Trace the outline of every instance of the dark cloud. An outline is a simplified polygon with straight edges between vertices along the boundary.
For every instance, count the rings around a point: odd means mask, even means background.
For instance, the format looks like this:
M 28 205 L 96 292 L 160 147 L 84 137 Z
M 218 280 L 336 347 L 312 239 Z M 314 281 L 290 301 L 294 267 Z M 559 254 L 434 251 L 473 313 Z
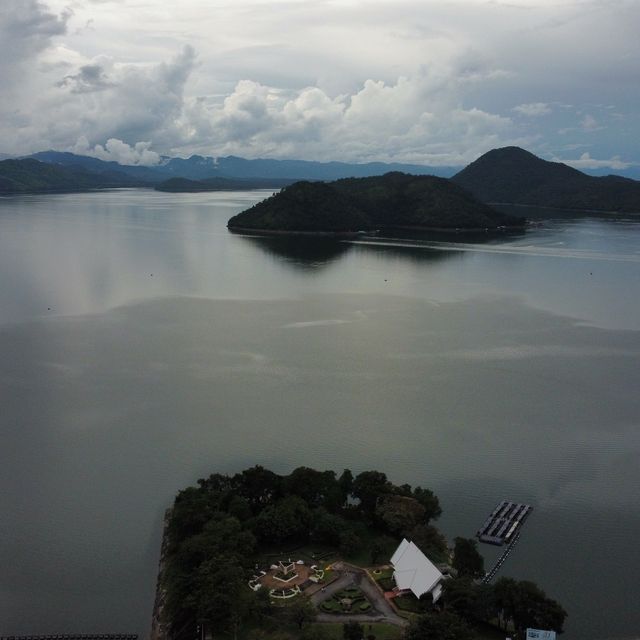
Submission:
M 54 37 L 65 34 L 67 29 L 67 23 L 72 14 L 69 9 L 58 16 L 50 12 L 46 6 L 37 0 L 3 0 L 0 4 L 0 39 L 3 51 L 1 61 L 4 68 L 8 63 L 15 64 L 26 58 L 32 58 L 48 47 Z
M 77 74 L 65 76 L 58 84 L 58 86 L 69 88 L 72 93 L 89 93 L 104 90 L 114 86 L 114 83 L 110 82 L 102 66 L 97 64 L 82 66 Z

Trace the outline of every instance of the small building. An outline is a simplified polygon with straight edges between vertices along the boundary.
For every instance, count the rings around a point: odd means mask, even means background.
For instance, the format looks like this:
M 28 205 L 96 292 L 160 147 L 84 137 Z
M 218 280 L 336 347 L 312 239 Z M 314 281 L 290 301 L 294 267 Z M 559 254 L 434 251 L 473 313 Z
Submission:
M 434 603 L 438 600 L 442 592 L 441 582 L 444 578 L 443 574 L 437 568 L 420 550 L 413 542 L 404 538 L 390 560 L 394 570 L 393 576 L 399 591 L 410 591 L 419 599 L 424 593 L 430 593 Z

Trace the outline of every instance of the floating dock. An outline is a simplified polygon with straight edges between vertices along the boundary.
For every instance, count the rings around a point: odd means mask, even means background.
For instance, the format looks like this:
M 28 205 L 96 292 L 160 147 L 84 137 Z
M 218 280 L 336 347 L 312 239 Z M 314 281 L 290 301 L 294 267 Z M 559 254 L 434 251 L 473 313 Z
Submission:
M 515 539 L 520 528 L 530 513 L 533 509 L 530 505 L 511 502 L 504 500 L 497 506 L 477 532 L 476 535 L 481 542 L 502 546 L 504 544 L 508 544 Z

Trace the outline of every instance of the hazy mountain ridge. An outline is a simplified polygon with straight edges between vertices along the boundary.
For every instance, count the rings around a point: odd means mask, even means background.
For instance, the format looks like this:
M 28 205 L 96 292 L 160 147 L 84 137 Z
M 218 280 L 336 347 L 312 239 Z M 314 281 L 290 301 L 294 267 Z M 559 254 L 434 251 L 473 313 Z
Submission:
M 372 175 L 380 175 L 392 171 L 399 171 L 420 175 L 439 175 L 443 177 L 451 177 L 456 171 L 458 167 L 434 167 L 412 164 L 375 162 L 362 164 L 337 162 L 321 162 L 301 160 L 247 159 L 235 156 L 217 157 L 218 158 L 195 155 L 188 158 L 164 157 L 159 165 L 151 166 L 138 166 L 124 165 L 87 156 L 82 156 L 71 153 L 50 150 L 32 154 L 30 157 L 46 162 L 67 166 L 78 165 L 97 173 L 107 170 L 117 170 L 137 178 L 153 183 L 173 177 L 179 177 L 197 180 L 216 177 L 233 178 L 278 178 L 294 180 L 333 180 L 346 177 L 364 177 Z
M 567 209 L 607 211 L 626 213 L 640 213 L 640 182 L 631 179 L 613 175 L 598 177 L 588 175 L 562 163 L 546 161 L 518 147 L 506 147 L 489 151 L 451 178 L 453 182 L 467 189 L 482 201 L 492 203 L 507 203 Z
M 107 188 L 140 186 L 140 181 L 118 171 L 105 171 L 99 174 L 87 171 L 83 166 L 63 166 L 47 163 L 31 158 L 16 160 L 12 159 L 0 161 L 0 193 L 7 194 L 49 192 L 62 192 L 85 191 L 94 189 Z

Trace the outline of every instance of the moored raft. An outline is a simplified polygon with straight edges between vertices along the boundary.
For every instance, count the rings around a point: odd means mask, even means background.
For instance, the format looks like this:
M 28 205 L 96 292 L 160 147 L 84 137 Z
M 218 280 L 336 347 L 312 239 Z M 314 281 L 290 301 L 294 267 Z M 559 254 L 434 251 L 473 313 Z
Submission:
M 515 537 L 520 528 L 530 513 L 533 509 L 530 505 L 522 503 L 516 503 L 505 500 L 500 502 L 478 530 L 476 535 L 481 542 L 492 544 L 500 546 L 510 543 Z

